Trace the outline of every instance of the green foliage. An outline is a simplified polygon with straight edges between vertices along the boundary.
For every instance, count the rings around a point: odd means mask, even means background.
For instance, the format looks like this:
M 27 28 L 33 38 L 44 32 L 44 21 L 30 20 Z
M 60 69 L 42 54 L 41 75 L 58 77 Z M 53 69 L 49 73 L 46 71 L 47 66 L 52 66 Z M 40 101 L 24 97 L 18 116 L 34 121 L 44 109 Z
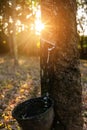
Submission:
M 80 41 L 78 45 L 78 48 L 80 52 L 80 58 L 82 58 L 83 60 L 83 58 L 86 59 L 87 59 L 87 36 L 80 36 Z
M 80 36 L 80 43 L 82 40 L 83 44 L 87 44 L 87 36 Z

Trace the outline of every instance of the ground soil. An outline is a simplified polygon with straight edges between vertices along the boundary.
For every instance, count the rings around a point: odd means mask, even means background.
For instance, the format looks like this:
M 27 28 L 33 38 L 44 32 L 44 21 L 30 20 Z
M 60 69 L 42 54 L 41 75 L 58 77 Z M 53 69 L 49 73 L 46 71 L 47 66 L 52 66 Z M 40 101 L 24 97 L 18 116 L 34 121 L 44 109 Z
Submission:
M 39 57 L 25 57 L 23 56 L 19 57 L 19 64 L 18 66 L 14 66 L 14 59 L 9 56 L 0 56 L 0 129 L 3 130 L 20 130 L 20 128 L 15 119 L 13 119 L 12 115 L 12 111 L 15 106 L 19 103 L 24 101 L 28 99 L 40 96 L 41 92 L 40 79 L 40 61 Z M 81 60 L 80 63 L 81 77 L 82 89 L 83 111 L 84 125 L 83 130 L 87 130 L 87 61 L 85 60 Z

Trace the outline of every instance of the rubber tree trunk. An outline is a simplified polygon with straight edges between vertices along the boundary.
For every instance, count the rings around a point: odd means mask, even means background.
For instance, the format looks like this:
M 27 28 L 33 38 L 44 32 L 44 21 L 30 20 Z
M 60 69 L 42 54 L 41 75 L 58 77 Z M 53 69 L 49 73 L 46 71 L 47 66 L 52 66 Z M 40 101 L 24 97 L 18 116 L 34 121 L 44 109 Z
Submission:
M 78 41 L 77 29 L 76 20 L 76 0 L 42 0 L 41 3 L 42 16 L 42 20 L 45 24 L 45 28 L 42 33 L 41 41 L 41 78 L 42 84 L 41 83 L 42 91 L 42 95 L 48 91 L 50 95 L 54 99 L 55 103 L 56 123 L 59 119 L 60 120 L 64 126 L 65 130 L 82 130 L 82 128 L 83 122 L 81 113 L 82 107 L 82 93 L 81 80 L 79 68 L 79 62 L 78 51 L 77 47 Z M 43 46 L 47 45 L 49 43 L 53 43 L 55 47 L 53 51 L 50 51 L 50 55 L 49 57 L 47 53 L 45 53 L 45 47 L 42 47 Z M 59 130 L 56 124 L 55 125 L 55 130 Z M 47 61 L 46 63 L 48 56 L 49 58 L 49 64 Z M 47 81 L 49 83 L 46 85 Z

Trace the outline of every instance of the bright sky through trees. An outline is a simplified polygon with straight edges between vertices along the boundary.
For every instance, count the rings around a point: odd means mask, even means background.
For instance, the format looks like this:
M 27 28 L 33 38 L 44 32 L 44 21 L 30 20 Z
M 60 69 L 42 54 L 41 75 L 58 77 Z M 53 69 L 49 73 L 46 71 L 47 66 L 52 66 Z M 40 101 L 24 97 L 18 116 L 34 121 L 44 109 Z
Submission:
M 86 0 L 77 0 L 77 8 L 78 6 L 77 11 L 77 29 L 80 35 L 86 35 L 87 37 L 87 5 Z
M 34 25 L 35 26 L 35 30 L 37 35 L 40 35 L 41 31 L 44 29 L 44 25 L 41 21 L 41 13 L 40 6 L 38 6 L 38 8 L 36 12 L 36 16 L 35 19 L 36 17 Z
M 78 19 L 82 18 L 82 21 L 77 21 L 79 22 L 77 26 L 78 30 L 80 33 L 80 35 L 84 35 L 82 34 L 87 35 L 87 15 L 85 11 L 83 10 L 85 9 L 80 9 L 77 11 L 77 15 Z

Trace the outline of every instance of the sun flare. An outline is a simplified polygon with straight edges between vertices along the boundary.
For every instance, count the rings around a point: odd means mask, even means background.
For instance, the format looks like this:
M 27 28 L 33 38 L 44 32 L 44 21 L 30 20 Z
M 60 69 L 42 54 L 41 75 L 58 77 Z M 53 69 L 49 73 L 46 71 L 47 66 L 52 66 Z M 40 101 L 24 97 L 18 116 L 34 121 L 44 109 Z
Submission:
M 32 25 L 31 30 L 35 30 L 36 35 L 40 35 L 42 30 L 44 29 L 44 23 L 42 23 L 41 18 L 41 13 L 40 6 L 38 6 L 38 7 L 35 14 L 35 20 L 33 24 Z
M 39 34 L 40 35 L 42 30 L 44 29 L 44 25 L 41 21 L 40 19 L 36 19 L 35 24 L 36 35 L 37 34 Z

